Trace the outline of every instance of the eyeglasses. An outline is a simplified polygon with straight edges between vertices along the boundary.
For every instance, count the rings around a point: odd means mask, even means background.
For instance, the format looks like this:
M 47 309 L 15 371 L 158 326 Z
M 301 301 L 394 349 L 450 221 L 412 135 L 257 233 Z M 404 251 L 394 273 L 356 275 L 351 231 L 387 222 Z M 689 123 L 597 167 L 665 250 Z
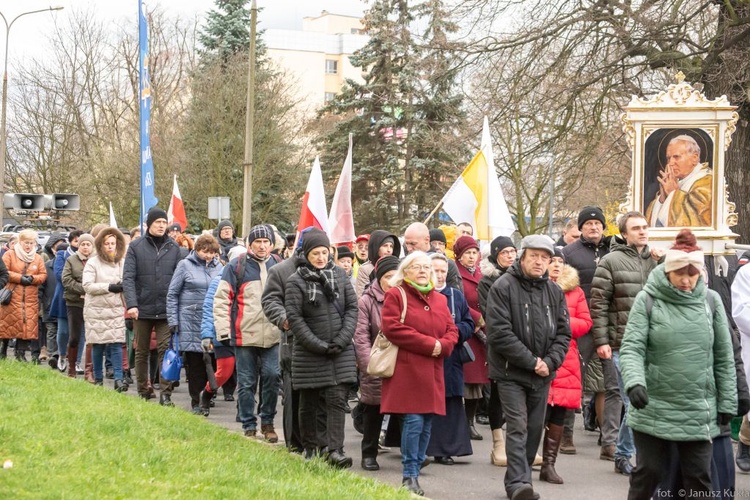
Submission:
M 408 269 L 418 271 L 430 271 L 431 269 L 431 265 L 412 265 L 408 267 Z
M 514 248 L 512 249 L 508 249 L 500 251 L 499 254 L 506 256 L 515 255 L 517 254 L 517 250 Z

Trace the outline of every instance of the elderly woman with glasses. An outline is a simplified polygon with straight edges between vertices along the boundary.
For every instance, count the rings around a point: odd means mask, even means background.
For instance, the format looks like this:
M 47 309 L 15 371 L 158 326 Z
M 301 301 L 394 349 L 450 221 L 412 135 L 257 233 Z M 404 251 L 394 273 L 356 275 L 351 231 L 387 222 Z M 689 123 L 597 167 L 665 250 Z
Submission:
M 426 457 L 426 451 L 430 438 L 433 415 L 445 415 L 445 389 L 443 369 L 443 358 L 450 356 L 458 340 L 458 334 L 449 309 L 446 297 L 434 288 L 434 280 L 430 256 L 418 250 L 411 253 L 403 260 L 391 282 L 392 288 L 386 292 L 382 310 L 381 327 L 385 336 L 399 348 L 393 376 L 382 381 L 381 413 L 403 415 L 401 446 L 403 473 L 402 485 L 417 495 L 425 494 L 418 482 L 420 467 Z

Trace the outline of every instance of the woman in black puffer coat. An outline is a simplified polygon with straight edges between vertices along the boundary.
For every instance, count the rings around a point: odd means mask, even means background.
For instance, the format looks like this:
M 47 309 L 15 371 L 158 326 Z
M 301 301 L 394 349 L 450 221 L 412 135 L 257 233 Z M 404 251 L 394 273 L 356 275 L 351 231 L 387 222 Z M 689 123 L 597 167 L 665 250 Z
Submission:
M 328 447 L 327 460 L 333 465 L 340 467 L 350 467 L 353 461 L 343 452 L 346 397 L 350 386 L 357 381 L 354 346 L 352 342 L 357 320 L 357 298 L 351 283 L 341 268 L 335 266 L 331 257 L 329 240 L 323 231 L 314 229 L 305 234 L 302 250 L 305 258 L 287 282 L 285 293 L 285 308 L 294 339 L 292 366 L 292 383 L 294 389 L 300 391 L 299 419 L 302 443 L 305 449 L 305 459 L 313 459 L 319 448 Z M 320 443 L 316 431 L 316 412 L 321 395 L 326 401 L 327 434 Z

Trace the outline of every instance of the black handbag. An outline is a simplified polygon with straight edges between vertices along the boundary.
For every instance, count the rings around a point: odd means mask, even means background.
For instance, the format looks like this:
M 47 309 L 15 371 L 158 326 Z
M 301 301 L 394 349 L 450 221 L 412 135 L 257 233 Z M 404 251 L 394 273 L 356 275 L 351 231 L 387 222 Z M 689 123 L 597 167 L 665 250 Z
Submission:
M 12 297 L 13 289 L 16 287 L 10 288 L 5 287 L 1 290 L 0 291 L 0 305 L 8 305 L 10 302 Z
M 459 349 L 459 359 L 463 364 L 475 361 L 476 357 L 471 346 L 467 342 L 463 342 Z

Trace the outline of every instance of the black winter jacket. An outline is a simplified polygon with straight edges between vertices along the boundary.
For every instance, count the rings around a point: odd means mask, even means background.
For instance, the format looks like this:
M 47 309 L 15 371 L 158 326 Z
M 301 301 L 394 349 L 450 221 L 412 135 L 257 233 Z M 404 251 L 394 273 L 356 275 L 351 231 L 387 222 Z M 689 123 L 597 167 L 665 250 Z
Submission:
M 150 234 L 136 240 L 129 245 L 125 259 L 123 275 L 123 290 L 127 309 L 138 307 L 138 319 L 167 319 L 166 310 L 166 298 L 170 283 L 178 262 L 186 256 L 186 252 L 171 238 L 165 237 L 159 248 Z
M 538 389 L 551 381 L 564 360 L 571 340 L 571 333 L 567 307 L 564 294 L 559 286 L 549 280 L 546 273 L 542 278 L 532 279 L 523 274 L 520 263 L 516 262 L 492 285 L 487 300 L 486 312 L 489 376 L 493 380 L 511 380 L 527 388 Z M 548 365 L 550 373 L 546 378 L 536 375 L 535 370 L 537 356 Z
M 601 258 L 608 254 L 610 250 L 611 237 L 602 237 L 598 245 L 586 240 L 581 236 L 578 240 L 564 247 L 562 251 L 565 258 L 566 263 L 576 269 L 579 275 L 580 285 L 584 292 L 588 303 L 590 304 L 591 294 L 591 286 L 596 268 Z
M 356 382 L 356 362 L 353 337 L 357 322 L 358 306 L 356 295 L 349 279 L 341 268 L 334 266 L 336 286 L 338 292 L 337 307 L 326 297 L 320 284 L 314 283 L 319 288 L 315 304 L 308 301 L 307 283 L 297 272 L 288 279 L 285 291 L 285 309 L 294 337 L 292 364 L 292 382 L 294 390 L 321 388 Z M 342 349 L 341 354 L 333 355 L 325 354 L 329 344 L 334 343 Z

